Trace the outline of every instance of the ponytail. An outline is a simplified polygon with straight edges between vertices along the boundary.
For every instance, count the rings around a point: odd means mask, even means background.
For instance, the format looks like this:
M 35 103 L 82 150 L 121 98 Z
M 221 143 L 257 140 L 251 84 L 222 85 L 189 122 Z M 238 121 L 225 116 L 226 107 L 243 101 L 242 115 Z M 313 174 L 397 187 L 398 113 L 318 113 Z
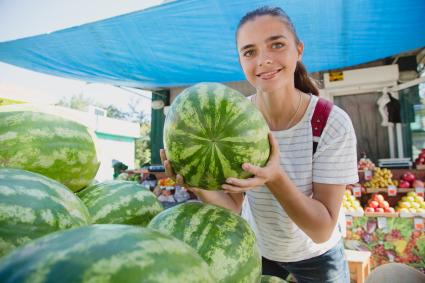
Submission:
M 295 87 L 303 92 L 308 93 L 310 93 L 316 96 L 319 96 L 319 90 L 313 81 L 308 75 L 307 71 L 305 67 L 301 61 L 298 61 L 296 67 L 294 75 L 294 81 Z

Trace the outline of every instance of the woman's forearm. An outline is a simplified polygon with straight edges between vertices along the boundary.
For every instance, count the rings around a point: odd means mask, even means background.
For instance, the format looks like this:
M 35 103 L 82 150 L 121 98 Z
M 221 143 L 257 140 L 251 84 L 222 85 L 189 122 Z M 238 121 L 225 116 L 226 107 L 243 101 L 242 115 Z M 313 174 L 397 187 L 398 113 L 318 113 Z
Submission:
M 266 184 L 270 191 L 275 197 L 295 224 L 307 234 L 314 242 L 319 243 L 325 242 L 329 239 L 338 218 L 338 215 L 332 215 L 325 205 L 316 199 L 309 197 L 300 192 L 286 174 L 283 173 L 279 178 L 272 182 Z
M 198 189 L 195 193 L 199 198 L 203 202 L 216 205 L 233 211 L 238 214 L 240 213 L 243 199 L 243 195 L 232 194 L 228 194 L 221 191 L 210 191 Z

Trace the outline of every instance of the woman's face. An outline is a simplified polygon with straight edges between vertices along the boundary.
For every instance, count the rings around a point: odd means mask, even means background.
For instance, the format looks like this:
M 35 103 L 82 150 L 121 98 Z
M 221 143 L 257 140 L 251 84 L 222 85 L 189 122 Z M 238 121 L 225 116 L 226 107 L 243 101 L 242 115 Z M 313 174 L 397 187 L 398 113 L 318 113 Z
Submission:
M 237 45 L 239 56 L 241 66 L 247 79 L 255 88 L 265 92 L 272 92 L 281 90 L 288 86 L 293 85 L 294 81 L 294 74 L 297 62 L 301 57 L 303 50 L 303 43 L 297 44 L 294 35 L 282 21 L 280 18 L 266 15 L 257 17 L 253 20 L 247 22 L 240 27 L 237 36 Z

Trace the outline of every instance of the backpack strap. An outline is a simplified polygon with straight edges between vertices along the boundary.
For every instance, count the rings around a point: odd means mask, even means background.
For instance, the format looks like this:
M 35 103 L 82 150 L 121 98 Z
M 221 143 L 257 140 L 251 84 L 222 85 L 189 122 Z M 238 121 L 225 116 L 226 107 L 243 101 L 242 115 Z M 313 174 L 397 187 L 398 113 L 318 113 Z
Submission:
M 316 151 L 318 144 L 319 141 L 324 128 L 325 128 L 328 118 L 333 106 L 333 103 L 329 101 L 319 97 L 316 105 L 314 111 L 311 121 L 312 130 L 313 136 L 313 156 Z

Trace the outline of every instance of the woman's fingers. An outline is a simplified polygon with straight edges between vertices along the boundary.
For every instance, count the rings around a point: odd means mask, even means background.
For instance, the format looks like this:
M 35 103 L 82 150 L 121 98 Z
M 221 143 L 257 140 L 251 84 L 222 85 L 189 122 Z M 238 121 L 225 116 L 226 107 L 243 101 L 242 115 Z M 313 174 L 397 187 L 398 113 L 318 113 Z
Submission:
M 279 156 L 279 145 L 277 140 L 273 135 L 271 132 L 269 132 L 268 137 L 269 137 L 269 141 L 271 148 L 270 156 L 269 159 L 270 160 L 274 157 Z
M 160 149 L 160 158 L 163 165 L 164 163 L 164 162 L 167 158 L 166 159 L 166 154 L 164 149 Z
M 263 176 L 263 168 L 248 163 L 244 163 L 241 168 L 248 172 L 254 175 L 255 176 Z
M 235 186 L 227 184 L 223 184 L 222 187 L 223 191 L 226 193 L 240 193 L 248 191 L 252 187 L 243 187 Z
M 175 179 L 176 177 L 172 169 L 170 162 L 167 160 L 165 160 L 163 164 L 164 164 L 165 171 L 166 175 L 170 178 Z
M 178 174 L 176 177 L 176 184 L 183 187 L 186 187 L 186 183 L 185 185 L 184 180 L 182 176 Z
M 232 187 L 235 188 L 248 189 L 262 185 L 264 182 L 264 181 L 257 177 L 253 177 L 253 178 L 244 179 L 230 178 L 227 179 L 225 184 L 222 185 L 222 188 L 226 190 Z

